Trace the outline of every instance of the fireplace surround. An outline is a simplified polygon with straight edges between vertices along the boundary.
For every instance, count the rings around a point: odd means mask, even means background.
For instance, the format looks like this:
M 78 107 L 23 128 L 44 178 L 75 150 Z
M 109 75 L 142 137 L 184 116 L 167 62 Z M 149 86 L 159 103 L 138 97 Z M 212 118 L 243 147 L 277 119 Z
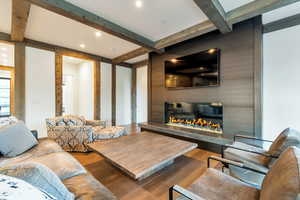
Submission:
M 223 107 L 222 103 L 199 103 L 177 102 L 165 102 L 165 121 L 166 125 L 173 126 L 182 127 L 197 130 L 199 130 L 211 133 L 219 134 L 223 134 Z

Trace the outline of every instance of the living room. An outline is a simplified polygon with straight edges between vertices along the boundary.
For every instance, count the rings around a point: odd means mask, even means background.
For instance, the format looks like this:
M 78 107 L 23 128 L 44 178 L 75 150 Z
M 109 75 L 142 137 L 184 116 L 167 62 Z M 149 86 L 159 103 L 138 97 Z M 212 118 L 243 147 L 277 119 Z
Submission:
M 67 0 L 0 0 L 0 199 L 19 200 L 23 199 L 96 200 L 190 199 L 194 200 L 237 199 L 278 199 L 283 200 L 298 199 L 300 191 L 299 160 L 300 150 L 299 91 L 300 2 L 296 0 L 194 0 L 187 1 L 173 0 L 158 1 L 134 0 L 93 1 Z

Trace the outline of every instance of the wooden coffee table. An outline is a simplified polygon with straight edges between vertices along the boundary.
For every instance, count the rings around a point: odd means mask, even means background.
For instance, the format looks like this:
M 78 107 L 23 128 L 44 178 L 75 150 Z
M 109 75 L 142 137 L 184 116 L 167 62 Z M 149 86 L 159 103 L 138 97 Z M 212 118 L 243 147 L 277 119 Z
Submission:
M 115 166 L 127 174 L 134 179 L 141 180 L 153 174 L 163 168 L 173 163 L 174 159 L 196 148 L 197 144 L 149 132 L 142 132 L 142 133 L 126 136 L 120 138 L 114 139 L 95 142 L 87 145 L 92 149 L 99 154 L 104 157 Z

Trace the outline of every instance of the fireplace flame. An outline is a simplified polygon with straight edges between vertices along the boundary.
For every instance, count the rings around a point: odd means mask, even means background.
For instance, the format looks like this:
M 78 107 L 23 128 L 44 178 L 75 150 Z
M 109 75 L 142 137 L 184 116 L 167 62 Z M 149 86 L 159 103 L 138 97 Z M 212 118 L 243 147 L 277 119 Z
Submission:
M 169 118 L 169 123 L 175 124 L 179 124 L 192 126 L 196 126 L 205 128 L 214 129 L 221 129 L 221 125 L 217 123 L 211 122 L 213 121 L 208 121 L 204 119 L 201 118 L 197 119 L 190 120 L 180 119 L 176 119 L 175 117 L 171 116 Z

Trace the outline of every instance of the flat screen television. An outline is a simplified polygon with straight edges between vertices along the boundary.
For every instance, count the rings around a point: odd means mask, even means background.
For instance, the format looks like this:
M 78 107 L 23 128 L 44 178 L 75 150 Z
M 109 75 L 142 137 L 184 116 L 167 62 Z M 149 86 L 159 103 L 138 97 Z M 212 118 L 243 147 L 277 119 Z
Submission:
M 165 61 L 165 84 L 166 88 L 173 89 L 189 88 L 206 87 L 212 87 L 220 85 L 220 49 L 215 48 L 211 49 L 183 57 L 175 58 Z

